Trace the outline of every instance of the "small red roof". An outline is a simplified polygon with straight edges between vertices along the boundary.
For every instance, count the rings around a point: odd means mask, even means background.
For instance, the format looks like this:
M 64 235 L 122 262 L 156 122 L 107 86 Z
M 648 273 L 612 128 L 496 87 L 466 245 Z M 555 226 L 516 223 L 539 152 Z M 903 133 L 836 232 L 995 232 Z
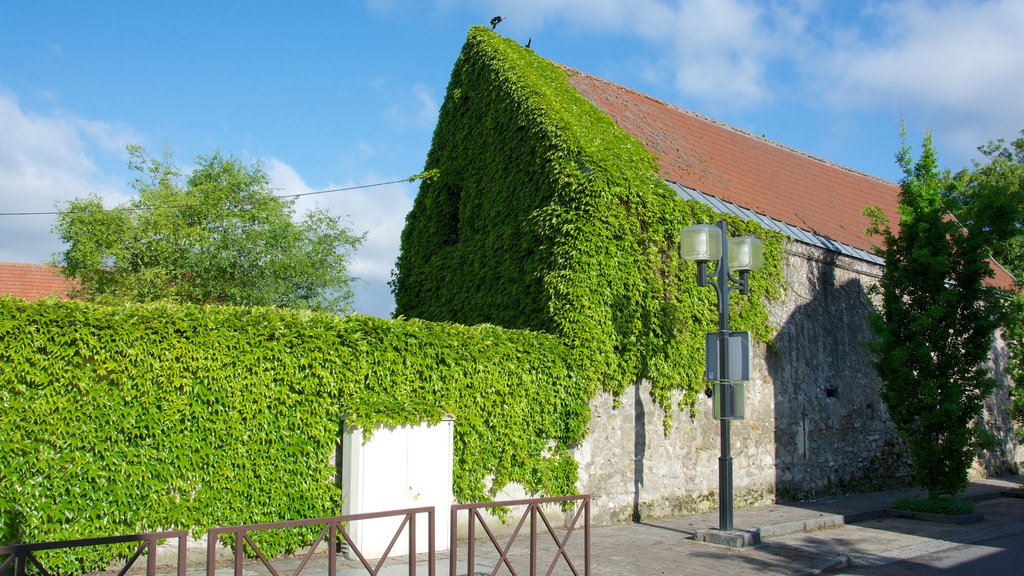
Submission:
M 78 286 L 74 282 L 65 278 L 57 267 L 45 264 L 11 263 L 0 263 L 0 296 L 9 295 L 27 300 L 35 300 L 50 296 L 62 299 L 69 299 L 68 292 Z
M 669 181 L 856 248 L 870 252 L 881 240 L 864 234 L 870 223 L 863 211 L 867 206 L 879 206 L 892 223 L 897 223 L 899 187 L 892 182 L 812 156 L 768 139 L 749 133 L 582 72 L 570 70 L 568 81 L 582 95 L 613 118 L 622 129 L 640 140 L 655 157 L 662 177 Z M 996 264 L 993 284 L 1002 288 L 1012 288 L 1014 278 Z

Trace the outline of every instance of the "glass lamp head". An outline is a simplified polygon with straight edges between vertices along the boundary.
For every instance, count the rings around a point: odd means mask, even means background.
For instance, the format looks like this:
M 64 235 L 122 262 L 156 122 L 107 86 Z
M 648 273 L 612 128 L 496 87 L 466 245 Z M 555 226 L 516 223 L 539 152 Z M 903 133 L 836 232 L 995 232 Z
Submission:
M 734 238 L 728 239 L 729 253 L 729 261 L 730 269 L 737 271 L 759 270 L 763 264 L 762 242 L 759 238 L 748 236 L 743 237 Z
M 711 225 L 696 225 L 684 227 L 681 233 L 681 258 L 688 260 L 701 262 L 716 261 L 721 257 L 721 232 L 718 227 Z

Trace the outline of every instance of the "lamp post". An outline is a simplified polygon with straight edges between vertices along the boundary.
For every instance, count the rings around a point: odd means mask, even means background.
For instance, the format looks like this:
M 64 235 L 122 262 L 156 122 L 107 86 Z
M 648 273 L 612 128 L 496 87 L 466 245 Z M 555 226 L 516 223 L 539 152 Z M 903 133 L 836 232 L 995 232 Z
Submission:
M 751 237 L 728 238 L 727 223 L 723 220 L 714 225 L 698 225 L 685 227 L 681 233 L 681 258 L 698 262 L 698 286 L 713 286 L 718 298 L 718 353 L 719 367 L 716 372 L 718 379 L 714 386 L 715 418 L 720 418 L 721 436 L 721 454 L 719 460 L 719 507 L 720 531 L 733 531 L 733 468 L 730 448 L 731 420 L 744 418 L 743 387 L 741 383 L 734 383 L 729 360 L 730 345 L 729 310 L 730 293 L 735 290 L 744 295 L 749 295 L 749 271 L 759 269 L 762 265 L 762 251 L 760 238 Z M 710 279 L 707 268 L 708 262 L 717 262 Z M 730 275 L 730 269 L 740 272 L 737 278 Z

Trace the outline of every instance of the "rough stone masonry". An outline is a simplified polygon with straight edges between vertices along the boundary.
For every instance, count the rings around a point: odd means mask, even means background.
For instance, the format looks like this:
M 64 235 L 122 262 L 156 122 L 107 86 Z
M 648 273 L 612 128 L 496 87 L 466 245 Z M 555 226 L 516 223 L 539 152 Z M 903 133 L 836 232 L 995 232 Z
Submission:
M 747 418 L 732 423 L 735 505 L 740 506 L 907 484 L 911 474 L 910 455 L 898 437 L 879 394 L 881 383 L 871 364 L 873 358 L 866 345 L 873 338 L 867 319 L 873 305 L 869 290 L 880 278 L 881 266 L 794 241 L 787 241 L 784 262 L 784 295 L 771 305 L 771 320 L 777 332 L 769 346 L 758 345 L 753 352 L 752 379 L 747 386 Z M 711 398 L 702 399 L 697 406 L 701 414 L 694 418 L 675 411 L 672 431 L 665 436 L 662 425 L 665 412 L 652 402 L 647 384 L 638 381 L 617 400 L 605 392 L 592 403 L 591 433 L 575 452 L 580 466 L 580 492 L 592 494 L 592 520 L 599 524 L 704 512 L 717 509 L 719 423 L 711 418 Z M 978 476 L 1015 472 L 1024 457 L 1024 449 L 1016 440 L 1006 411 L 1011 383 L 1004 373 L 1006 345 L 996 338 L 991 357 L 992 369 L 1000 384 L 986 404 L 986 427 L 997 437 L 996 449 L 980 456 L 972 473 Z

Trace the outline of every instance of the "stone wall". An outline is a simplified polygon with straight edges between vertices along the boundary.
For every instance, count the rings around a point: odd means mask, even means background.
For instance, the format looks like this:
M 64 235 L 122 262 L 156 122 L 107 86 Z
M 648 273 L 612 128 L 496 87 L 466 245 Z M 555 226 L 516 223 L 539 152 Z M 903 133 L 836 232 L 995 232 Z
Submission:
M 908 482 L 912 471 L 908 453 L 899 439 L 880 397 L 881 381 L 872 366 L 873 356 L 866 346 L 873 338 L 867 318 L 872 309 L 869 291 L 881 275 L 881 267 L 795 242 L 788 243 L 784 274 L 787 284 L 785 297 L 772 308 L 772 323 L 779 330 L 764 358 L 774 396 L 776 496 L 785 500 L 847 490 L 868 489 Z
M 899 440 L 879 395 L 881 383 L 871 364 L 873 358 L 866 345 L 872 338 L 867 318 L 871 305 L 869 291 L 880 275 L 880 266 L 793 241 L 787 243 L 784 264 L 784 296 L 771 307 L 771 320 L 777 332 L 772 343 L 755 347 L 751 381 L 747 387 L 747 419 L 731 423 L 735 505 L 740 506 L 908 484 L 911 472 L 910 455 Z M 663 427 L 664 411 L 652 402 L 647 384 L 638 382 L 618 399 L 602 393 L 592 405 L 591 433 L 575 452 L 580 466 L 580 490 L 593 496 L 592 520 L 600 524 L 717 510 L 718 462 L 720 451 L 720 423 L 711 418 L 711 399 L 705 398 L 698 403 L 699 415 L 693 418 L 676 410 L 672 416 L 673 430 L 665 436 Z M 1002 380 L 986 407 L 987 421 L 997 440 L 997 449 L 981 458 L 975 468 L 976 475 L 1014 472 L 1024 457 L 1024 449 L 1016 443 L 1005 409 L 1010 383 L 1003 371 L 1007 350 L 998 340 L 993 347 L 993 371 Z
M 985 477 L 1020 473 L 1024 467 L 1024 445 L 1018 442 L 1015 432 L 1015 426 L 1006 408 L 1012 403 L 1010 396 L 1013 383 L 1006 373 L 1009 352 L 1006 343 L 998 337 L 993 343 L 989 361 L 991 370 L 997 381 L 996 389 L 985 402 L 984 417 L 986 430 L 992 435 L 994 442 L 993 448 L 980 454 L 971 472 L 974 477 Z

